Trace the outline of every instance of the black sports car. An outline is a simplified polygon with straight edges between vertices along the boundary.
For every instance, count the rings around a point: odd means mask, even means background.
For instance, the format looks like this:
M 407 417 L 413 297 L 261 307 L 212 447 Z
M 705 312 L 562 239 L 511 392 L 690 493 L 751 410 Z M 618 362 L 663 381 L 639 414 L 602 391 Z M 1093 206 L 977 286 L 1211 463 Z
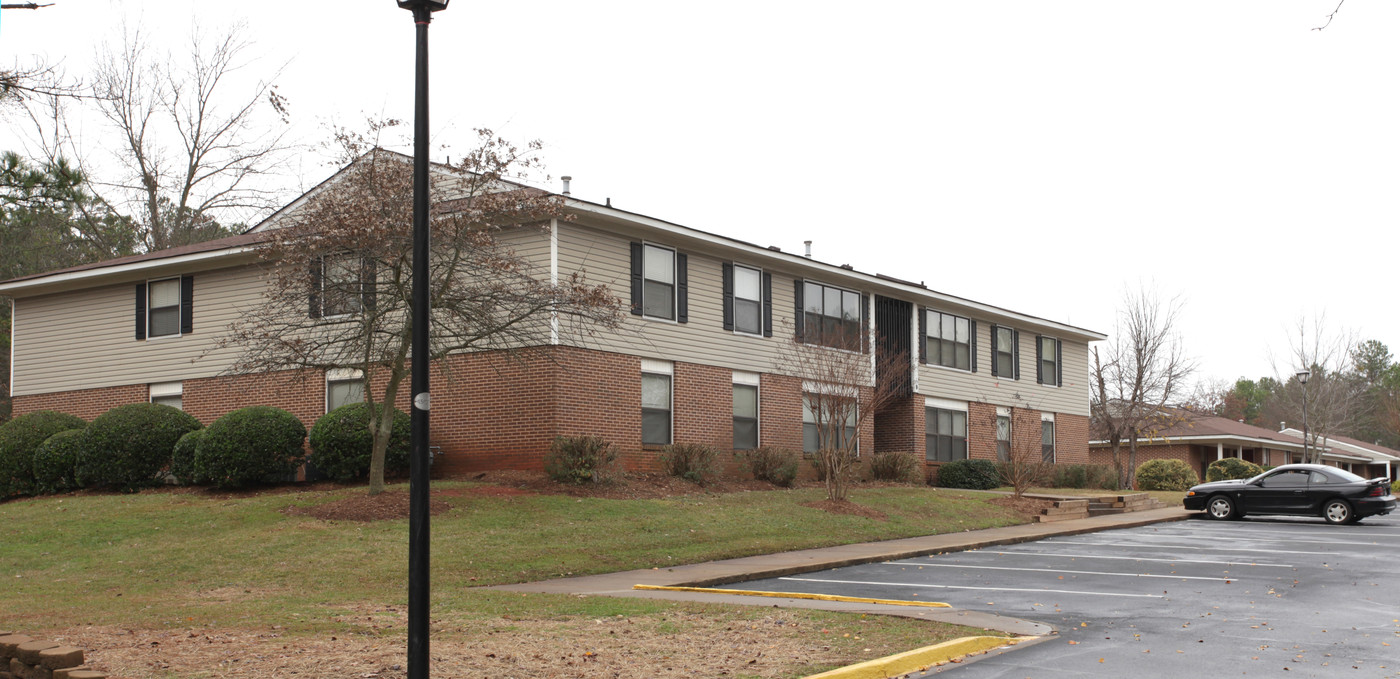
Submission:
M 1383 477 L 1368 480 L 1350 472 L 1334 467 L 1311 464 L 1292 464 L 1281 466 L 1249 479 L 1220 481 L 1201 484 L 1191 488 L 1184 499 L 1184 507 L 1189 510 L 1205 510 L 1208 516 L 1215 519 L 1239 518 L 1249 514 L 1275 514 L 1320 516 L 1334 524 L 1352 523 L 1368 516 L 1388 514 L 1396 509 L 1396 499 L 1389 489 L 1389 480 Z

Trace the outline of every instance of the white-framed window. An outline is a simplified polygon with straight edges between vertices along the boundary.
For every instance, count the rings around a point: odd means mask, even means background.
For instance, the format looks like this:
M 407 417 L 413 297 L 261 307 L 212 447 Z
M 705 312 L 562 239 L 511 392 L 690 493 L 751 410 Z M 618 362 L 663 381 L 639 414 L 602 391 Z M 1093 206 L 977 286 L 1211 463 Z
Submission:
M 364 260 L 359 256 L 348 253 L 324 257 L 322 263 L 321 287 L 320 291 L 323 317 L 351 315 L 362 312 L 364 304 Z
M 364 401 L 364 384 L 362 371 L 355 369 L 335 369 L 326 371 L 326 413 L 344 405 L 352 403 L 359 403 Z
M 643 259 L 642 316 L 668 320 L 676 320 L 676 254 L 674 250 L 647 243 L 643 245 Z
M 945 462 L 967 459 L 967 406 L 965 402 L 949 401 L 941 399 L 925 398 L 926 461 Z
M 734 332 L 755 335 L 763 335 L 763 310 L 762 271 L 750 267 L 736 264 L 733 267 L 733 306 Z
M 157 404 L 167 405 L 182 410 L 182 382 L 173 382 L 153 383 L 149 384 L 149 402 Z
M 824 392 L 818 389 L 804 390 L 803 397 L 803 454 L 813 454 L 820 450 L 822 438 L 831 441 L 837 433 L 841 434 L 843 447 L 854 444 L 858 447 L 858 437 L 857 426 L 858 418 L 857 405 L 854 398 L 836 393 Z M 822 428 L 828 429 L 824 438 Z
M 674 367 L 671 362 L 648 359 L 642 359 L 641 370 L 642 440 L 643 445 L 668 445 L 672 443 L 673 401 L 673 379 Z
M 972 341 L 973 326 L 970 319 L 955 315 L 932 310 L 926 310 L 926 363 L 962 370 L 971 370 L 972 360 Z
M 1060 386 L 1062 370 L 1061 342 L 1054 337 L 1042 336 L 1037 336 L 1037 383 L 1053 386 Z
M 760 415 L 759 398 L 759 374 L 753 373 L 734 371 L 732 380 L 733 396 L 733 449 L 738 450 L 751 450 L 759 447 L 759 419 Z
M 803 281 L 802 292 L 803 325 L 801 334 L 803 342 L 859 352 L 862 345 L 861 297 L 859 293 L 811 281 Z
M 168 336 L 179 336 L 181 329 L 181 281 L 179 277 L 150 281 L 147 285 L 148 302 L 147 309 L 147 338 Z
M 1053 413 L 1042 413 L 1041 418 L 1042 448 L 1042 461 L 1049 464 L 1055 463 L 1056 451 L 1056 442 L 1055 417 Z
M 1019 379 L 1018 363 L 1018 333 L 1015 329 L 994 324 L 991 328 L 992 354 L 992 375 L 1012 379 Z
M 1000 461 L 1005 462 L 1010 461 L 1011 457 L 1012 426 L 1011 411 L 1009 407 L 997 407 L 996 430 L 997 454 Z

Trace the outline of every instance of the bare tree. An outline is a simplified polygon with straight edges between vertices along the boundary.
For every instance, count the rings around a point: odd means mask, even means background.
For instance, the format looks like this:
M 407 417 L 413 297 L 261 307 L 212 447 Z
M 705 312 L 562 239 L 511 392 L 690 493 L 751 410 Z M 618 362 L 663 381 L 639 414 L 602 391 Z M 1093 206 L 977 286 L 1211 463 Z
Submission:
M 1276 419 L 1296 423 L 1305 430 L 1305 437 L 1309 452 L 1309 462 L 1318 463 L 1329 439 L 1334 436 L 1350 434 L 1371 413 L 1371 404 L 1361 380 L 1349 371 L 1353 354 L 1358 344 L 1354 335 L 1347 331 L 1330 330 L 1323 315 L 1310 320 L 1301 317 L 1290 330 L 1289 351 L 1287 358 L 1275 361 L 1276 378 L 1281 385 L 1266 409 Z M 1299 379 L 1297 373 L 1304 368 L 1310 372 L 1306 386 Z
M 392 429 L 394 403 L 409 371 L 412 295 L 412 175 L 411 158 L 377 149 L 378 134 L 398 121 L 373 122 L 368 136 L 340 130 L 336 136 L 346 168 L 273 231 L 261 251 L 269 282 L 263 302 L 232 327 L 219 346 L 238 346 L 243 354 L 229 372 L 241 373 L 291 369 L 360 369 L 371 414 L 369 428 L 374 441 L 369 493 L 382 492 L 385 454 Z M 623 317 L 623 302 L 604 285 L 589 285 L 582 270 L 555 281 L 501 240 L 503 234 L 524 230 L 547 231 L 551 219 L 566 219 L 561 198 L 505 180 L 507 172 L 531 171 L 539 165 L 537 142 L 520 149 L 482 130 L 481 145 L 455 166 L 436 166 L 431 186 L 430 326 L 431 359 L 441 365 L 448 354 L 485 350 L 528 352 L 551 343 L 555 332 L 562 339 L 585 337 L 598 329 L 619 327 Z
M 1141 288 L 1125 294 L 1113 337 L 1104 348 L 1094 347 L 1091 371 L 1091 410 L 1093 435 L 1109 441 L 1120 487 L 1130 488 L 1134 474 L 1138 439 L 1180 422 L 1188 411 L 1166 407 L 1186 395 L 1187 381 L 1195 369 L 1195 361 L 1187 356 L 1176 329 L 1182 307 L 1180 297 L 1162 301 L 1154 291 Z M 1125 470 L 1122 447 L 1128 445 Z
M 806 337 L 795 334 L 781 351 L 777 361 L 780 371 L 802 380 L 804 405 L 804 448 L 814 447 L 813 460 L 826 486 L 828 501 L 844 502 L 859 461 L 859 433 L 875 416 L 899 398 L 900 392 L 895 380 L 876 380 L 875 375 L 893 375 L 908 368 L 908 354 L 901 352 L 872 352 L 860 334 L 828 329 L 819 342 L 816 337 L 819 331 L 813 330 Z

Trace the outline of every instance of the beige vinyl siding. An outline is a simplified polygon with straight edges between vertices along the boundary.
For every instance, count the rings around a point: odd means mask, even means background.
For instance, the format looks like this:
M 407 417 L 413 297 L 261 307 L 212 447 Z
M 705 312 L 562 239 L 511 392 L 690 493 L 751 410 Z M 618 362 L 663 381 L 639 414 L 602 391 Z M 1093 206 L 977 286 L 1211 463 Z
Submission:
M 237 352 L 231 348 L 204 355 L 229 325 L 240 317 L 239 307 L 259 303 L 264 284 L 256 267 L 247 266 L 193 273 L 193 334 L 140 340 L 135 339 L 135 282 L 15 300 L 14 365 L 13 395 L 21 395 L 145 383 L 173 381 L 214 376 L 226 369 Z
M 762 263 L 731 259 L 690 249 L 675 243 L 649 240 L 660 246 L 672 247 L 687 255 L 688 289 L 688 323 L 646 319 L 627 313 L 622 331 L 602 333 L 579 343 L 587 347 L 665 360 L 697 363 L 755 372 L 778 372 L 778 356 L 792 335 L 794 310 L 793 276 L 765 269 L 772 274 L 773 310 L 773 337 L 767 338 L 738 334 L 723 328 L 722 263 L 729 261 L 760 268 Z M 600 231 L 578 223 L 561 223 L 559 231 L 559 263 L 561 274 L 583 268 L 590 282 L 606 284 L 627 305 L 630 301 L 630 242 L 645 240 Z
M 925 396 L 980 402 L 1003 406 L 1028 407 L 1045 412 L 1057 412 L 1088 416 L 1087 343 L 1062 338 L 1063 384 L 1058 387 L 1038 384 L 1036 380 L 1036 331 L 1020 327 L 1019 361 L 1021 380 L 991 375 L 991 346 L 990 326 L 997 321 L 975 317 L 977 324 L 976 335 L 978 360 L 976 373 L 933 365 L 919 364 L 918 369 L 918 392 Z

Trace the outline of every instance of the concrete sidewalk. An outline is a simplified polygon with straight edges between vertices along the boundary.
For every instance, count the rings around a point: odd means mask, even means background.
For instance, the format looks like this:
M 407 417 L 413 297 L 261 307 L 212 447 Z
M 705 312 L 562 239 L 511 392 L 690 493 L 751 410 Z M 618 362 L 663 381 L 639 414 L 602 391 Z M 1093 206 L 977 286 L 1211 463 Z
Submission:
M 1052 627 L 1036 622 L 959 609 L 910 608 L 905 606 L 684 592 L 634 590 L 633 585 L 708 587 L 757 579 L 786 576 L 844 566 L 1026 542 L 1047 537 L 1069 535 L 1182 520 L 1194 514 L 1177 507 L 1048 523 L 1030 523 L 991 529 L 828 547 L 747 557 L 673 567 L 629 571 L 492 587 L 503 591 L 652 598 L 733 604 L 775 606 L 892 615 L 934 620 L 990 629 L 1016 635 L 1043 635 L 1054 631 Z

